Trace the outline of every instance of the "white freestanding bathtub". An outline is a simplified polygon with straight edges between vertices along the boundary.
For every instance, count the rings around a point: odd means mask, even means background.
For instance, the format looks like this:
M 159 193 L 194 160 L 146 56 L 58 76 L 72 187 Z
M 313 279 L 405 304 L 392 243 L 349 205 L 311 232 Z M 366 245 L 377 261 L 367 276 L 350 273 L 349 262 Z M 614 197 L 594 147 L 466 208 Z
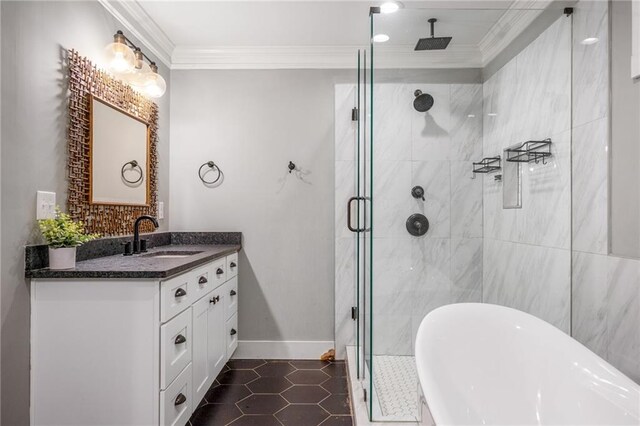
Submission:
M 572 338 L 544 321 L 518 310 L 490 304 L 454 304 L 435 309 L 424 318 L 418 330 L 415 350 L 417 367 L 421 388 L 434 421 L 438 425 L 640 425 L 640 386 Z

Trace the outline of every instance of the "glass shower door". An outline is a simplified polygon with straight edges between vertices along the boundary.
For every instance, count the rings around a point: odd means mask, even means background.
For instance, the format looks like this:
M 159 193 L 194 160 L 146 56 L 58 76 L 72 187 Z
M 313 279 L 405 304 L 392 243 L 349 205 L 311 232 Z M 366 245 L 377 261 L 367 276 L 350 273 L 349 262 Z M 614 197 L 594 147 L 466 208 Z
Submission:
M 366 68 L 366 52 L 359 49 L 357 60 L 357 81 L 354 92 L 354 102 L 351 119 L 355 127 L 355 135 L 353 155 L 353 192 L 347 202 L 347 228 L 353 234 L 354 296 L 354 303 L 351 314 L 354 324 L 355 359 L 357 376 L 363 387 L 366 382 L 366 374 L 364 361 L 368 346 L 368 339 L 365 334 L 366 326 L 367 309 L 365 305 L 366 295 L 367 264 L 368 260 L 365 249 L 367 241 L 367 191 L 365 174 L 368 169 L 365 159 L 367 133 L 366 129 L 367 119 L 365 90 L 366 80 L 365 74 Z

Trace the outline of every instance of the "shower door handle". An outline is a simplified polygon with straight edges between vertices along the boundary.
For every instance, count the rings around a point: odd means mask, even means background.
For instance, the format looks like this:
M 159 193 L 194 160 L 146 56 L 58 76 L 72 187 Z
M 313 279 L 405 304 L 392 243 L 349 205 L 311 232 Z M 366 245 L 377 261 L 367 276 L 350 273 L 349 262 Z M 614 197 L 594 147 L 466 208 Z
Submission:
M 365 228 L 354 228 L 352 225 L 352 213 L 351 215 L 352 207 L 352 203 L 355 201 L 366 200 L 366 198 L 362 197 L 352 197 L 348 200 L 347 207 L 347 225 L 348 229 L 352 232 L 356 232 L 356 233 L 365 231 Z

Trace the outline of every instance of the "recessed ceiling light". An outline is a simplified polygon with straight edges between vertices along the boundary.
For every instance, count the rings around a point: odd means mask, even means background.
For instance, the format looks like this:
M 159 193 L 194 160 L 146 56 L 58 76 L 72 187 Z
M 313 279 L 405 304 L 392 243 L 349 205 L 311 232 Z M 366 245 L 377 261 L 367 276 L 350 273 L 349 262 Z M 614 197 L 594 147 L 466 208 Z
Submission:
M 487 114 L 488 116 L 493 117 L 497 116 L 499 114 L 492 112 L 491 112 Z
M 389 1 L 384 3 L 380 6 L 380 12 L 384 14 L 387 14 L 396 12 L 400 8 L 400 4 L 397 2 L 393 1 Z
M 466 117 L 471 118 L 475 118 L 475 114 L 468 114 L 468 116 Z
M 391 38 L 388 35 L 384 34 L 377 34 L 373 36 L 373 41 L 377 43 L 382 43 L 387 41 Z
M 581 41 L 581 44 L 586 45 L 591 45 L 597 43 L 599 40 L 599 38 L 595 37 L 588 37 Z

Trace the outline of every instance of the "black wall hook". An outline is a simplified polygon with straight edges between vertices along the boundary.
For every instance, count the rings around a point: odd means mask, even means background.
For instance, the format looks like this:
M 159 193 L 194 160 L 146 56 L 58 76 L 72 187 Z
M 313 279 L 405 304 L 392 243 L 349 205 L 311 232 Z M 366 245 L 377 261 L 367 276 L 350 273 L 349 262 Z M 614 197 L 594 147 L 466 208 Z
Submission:
M 291 160 L 288 165 L 289 173 L 292 173 L 296 168 L 296 166 Z

